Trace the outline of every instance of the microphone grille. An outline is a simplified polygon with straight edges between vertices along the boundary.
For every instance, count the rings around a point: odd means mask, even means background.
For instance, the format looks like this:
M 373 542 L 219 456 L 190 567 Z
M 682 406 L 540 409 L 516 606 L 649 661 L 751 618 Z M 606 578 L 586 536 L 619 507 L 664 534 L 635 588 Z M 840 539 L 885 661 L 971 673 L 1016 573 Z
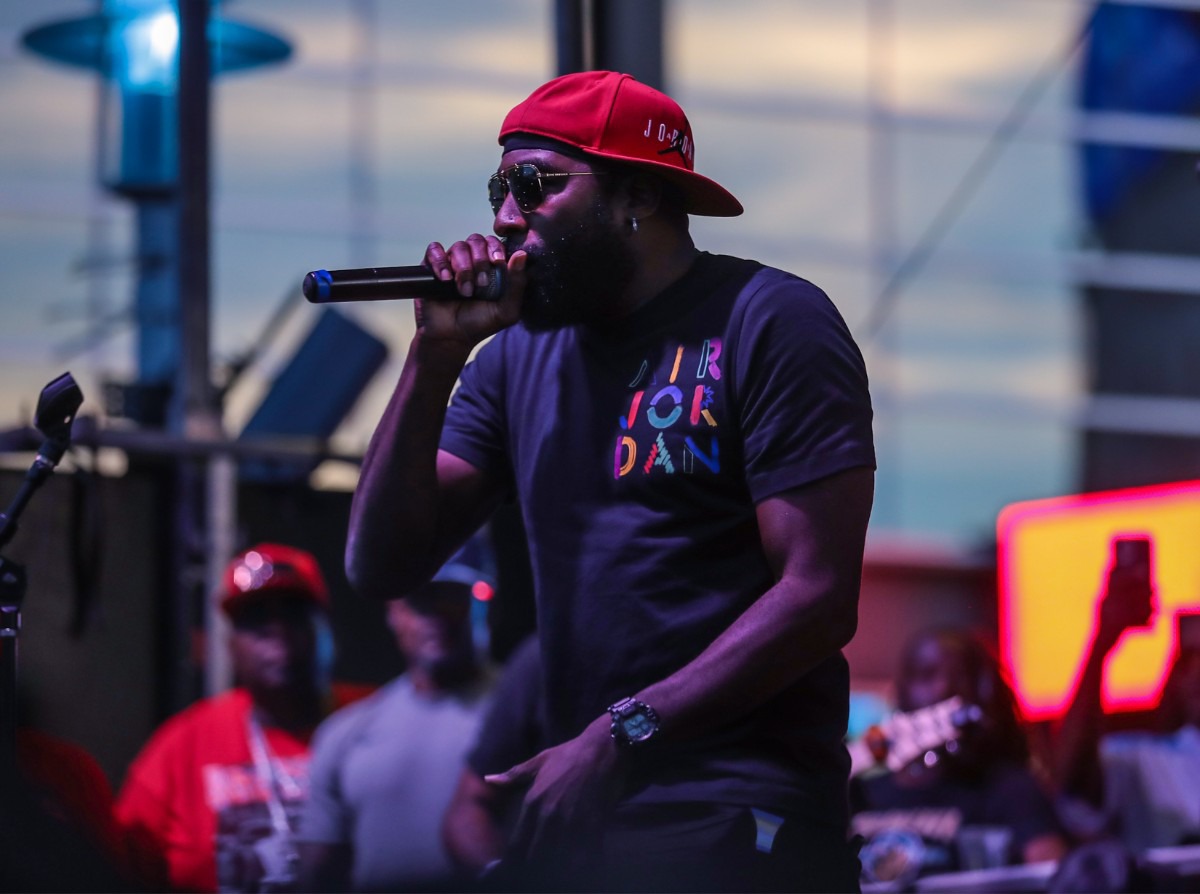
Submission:
M 507 280 L 507 268 L 503 265 L 496 265 L 491 268 L 487 285 L 475 296 L 481 300 L 498 301 L 502 298 L 506 290 Z

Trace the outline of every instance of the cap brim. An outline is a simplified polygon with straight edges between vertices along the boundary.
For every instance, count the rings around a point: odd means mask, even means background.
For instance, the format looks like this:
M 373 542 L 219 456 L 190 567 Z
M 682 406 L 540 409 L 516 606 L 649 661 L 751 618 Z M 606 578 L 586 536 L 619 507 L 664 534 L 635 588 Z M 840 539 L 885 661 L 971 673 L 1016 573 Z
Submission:
M 624 164 L 649 170 L 676 185 L 685 201 L 684 210 L 688 213 L 701 216 L 732 217 L 740 215 L 745 211 L 740 201 L 727 190 L 711 179 L 672 164 L 612 153 L 602 152 L 564 141 L 552 135 L 539 133 L 536 129 L 518 129 L 501 135 L 499 140 L 504 152 L 520 149 L 542 149 L 586 160 Z
M 584 149 L 585 154 L 602 161 L 614 162 L 647 169 L 669 181 L 681 191 L 685 201 L 684 209 L 687 213 L 701 216 L 732 217 L 740 215 L 745 211 L 740 201 L 727 190 L 711 179 L 671 164 L 626 156 L 594 152 Z
M 685 209 L 688 213 L 700 216 L 729 217 L 740 216 L 745 210 L 738 199 L 717 183 L 701 175 L 665 165 L 660 165 L 650 162 L 640 161 L 635 163 L 645 167 L 649 167 L 680 189 L 685 197 Z
M 226 615 L 232 618 L 239 611 L 246 606 L 271 599 L 307 602 L 326 612 L 329 608 L 328 603 L 312 592 L 300 589 L 268 588 L 263 588 L 227 595 L 220 601 L 220 606 Z

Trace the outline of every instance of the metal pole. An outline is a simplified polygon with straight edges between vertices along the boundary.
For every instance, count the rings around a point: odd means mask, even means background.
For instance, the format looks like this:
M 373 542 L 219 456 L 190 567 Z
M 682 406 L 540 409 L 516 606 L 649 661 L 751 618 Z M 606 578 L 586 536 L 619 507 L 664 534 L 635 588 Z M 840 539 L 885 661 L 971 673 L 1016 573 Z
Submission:
M 589 55 L 585 47 L 584 14 L 584 0 L 556 0 L 556 56 L 557 74 L 565 74 L 587 70 L 590 66 Z
M 237 463 L 229 453 L 213 453 L 208 462 L 208 490 L 207 525 L 210 536 L 206 572 L 206 594 L 211 594 L 219 581 L 226 565 L 236 550 L 235 536 L 237 513 Z M 205 693 L 211 695 L 228 689 L 233 683 L 232 663 L 227 644 L 229 626 L 215 599 L 209 598 L 205 604 Z
M 0 789 L 17 777 L 17 730 L 19 725 L 17 696 L 19 640 L 21 632 L 21 610 L 25 594 L 26 580 L 24 567 L 0 557 Z
M 363 266 L 370 266 L 377 263 L 375 236 L 377 215 L 376 151 L 377 139 L 378 31 L 378 16 L 376 0 L 357 0 L 354 9 L 354 67 L 350 90 L 349 170 L 350 222 L 349 229 L 350 257 Z
M 593 68 L 629 73 L 641 82 L 661 90 L 666 90 L 663 55 L 663 0 L 605 0 L 589 4 Z
M 210 270 L 209 222 L 210 62 L 206 32 L 210 5 L 209 0 L 180 0 L 179 145 L 179 290 L 182 332 L 181 395 L 182 427 L 185 431 L 193 418 L 210 419 L 213 408 L 209 355 L 209 314 Z
M 181 356 L 178 385 L 170 414 L 171 428 L 185 437 L 217 437 L 220 428 L 210 373 L 210 246 L 209 223 L 210 164 L 210 58 L 207 31 L 210 12 L 210 0 L 179 0 L 179 74 L 178 283 Z M 210 541 L 206 463 L 181 461 L 176 470 L 177 508 L 171 553 L 173 668 L 177 671 L 172 700 L 177 707 L 190 702 L 201 693 L 200 678 L 192 658 L 192 635 L 197 625 L 203 623 L 208 594 Z

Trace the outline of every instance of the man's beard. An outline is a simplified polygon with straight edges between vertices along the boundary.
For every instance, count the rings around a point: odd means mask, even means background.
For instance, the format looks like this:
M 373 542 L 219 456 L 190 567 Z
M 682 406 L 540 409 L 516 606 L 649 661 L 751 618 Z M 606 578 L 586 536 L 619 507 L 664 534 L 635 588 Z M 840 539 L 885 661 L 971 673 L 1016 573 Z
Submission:
M 610 217 L 608 208 L 598 199 L 588 214 L 573 228 L 541 250 L 531 253 L 530 280 L 523 299 L 521 322 L 531 331 L 544 331 L 579 324 L 592 324 L 613 318 L 621 313 L 618 297 L 634 276 L 636 265 L 634 254 Z
M 440 655 L 419 659 L 422 667 L 432 681 L 439 689 L 448 690 L 456 688 L 472 681 L 479 675 L 479 665 L 470 636 L 463 642 L 458 643 L 455 647 Z

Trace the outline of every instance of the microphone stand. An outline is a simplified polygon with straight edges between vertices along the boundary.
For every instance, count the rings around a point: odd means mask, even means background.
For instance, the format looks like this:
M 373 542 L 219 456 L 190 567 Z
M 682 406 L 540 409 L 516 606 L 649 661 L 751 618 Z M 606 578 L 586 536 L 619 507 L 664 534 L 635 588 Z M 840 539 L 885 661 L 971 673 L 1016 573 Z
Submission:
M 16 533 L 18 520 L 36 490 L 49 478 L 70 444 L 71 424 L 84 397 L 68 371 L 48 384 L 39 397 L 35 426 L 46 438 L 16 495 L 5 512 L 0 513 L 0 549 L 6 546 Z M 26 590 L 27 576 L 23 566 L 0 555 L 0 772 L 16 777 L 17 671 L 18 646 L 21 629 L 21 609 Z

